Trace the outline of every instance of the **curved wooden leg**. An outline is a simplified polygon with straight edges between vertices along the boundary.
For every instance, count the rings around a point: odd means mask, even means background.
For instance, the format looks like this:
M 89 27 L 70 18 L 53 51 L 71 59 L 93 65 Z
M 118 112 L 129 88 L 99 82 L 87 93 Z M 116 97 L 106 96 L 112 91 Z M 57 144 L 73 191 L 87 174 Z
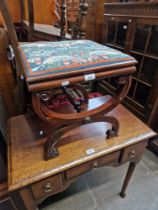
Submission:
M 136 163 L 135 162 L 131 162 L 130 164 L 125 178 L 122 189 L 120 193 L 120 197 L 123 198 L 127 197 L 126 196 L 126 193 L 125 192 L 127 188 L 128 185 L 133 173 L 136 166 Z
M 57 148 L 56 149 L 56 145 L 64 134 L 65 134 L 69 131 L 74 129 L 84 124 L 87 124 L 99 122 L 106 122 L 111 124 L 112 125 L 112 129 L 110 129 L 106 132 L 107 138 L 110 138 L 118 135 L 119 127 L 119 122 L 116 118 L 109 116 L 104 116 L 102 117 L 95 117 L 91 119 L 92 118 L 88 118 L 90 117 L 85 118 L 79 122 L 74 122 L 74 124 L 72 125 L 61 126 L 56 128 L 55 130 L 56 130 L 46 141 L 44 148 L 44 156 L 45 160 L 49 160 L 49 159 L 57 157 L 59 154 L 59 152 Z
M 53 134 L 49 137 L 48 138 L 46 141 L 46 142 L 44 146 L 44 156 L 45 160 L 47 160 L 57 157 L 59 154 L 59 152 L 57 148 L 56 149 L 56 145 L 62 136 L 69 131 L 79 126 L 81 124 L 73 124 L 75 125 L 70 125 L 57 127 L 55 132 L 53 132 Z
M 120 77 L 118 81 L 119 86 L 116 95 L 114 96 L 105 103 L 98 107 L 89 110 L 88 108 L 82 112 L 82 109 L 81 109 L 73 95 L 71 95 L 71 92 L 67 91 L 66 86 L 64 90 L 65 91 L 69 100 L 74 107 L 77 111 L 76 113 L 72 113 L 68 114 L 64 113 L 59 113 L 49 109 L 46 105 L 47 100 L 49 100 L 49 93 L 37 93 L 32 95 L 32 103 L 35 111 L 38 116 L 42 119 L 52 124 L 56 124 L 60 125 L 53 134 L 53 135 L 48 138 L 45 144 L 45 159 L 47 160 L 57 156 L 59 153 L 55 147 L 58 141 L 66 132 L 84 124 L 96 122 L 107 122 L 112 124 L 112 128 L 107 130 L 106 134 L 107 138 L 110 138 L 118 135 L 119 123 L 116 118 L 108 116 L 103 116 L 112 110 L 119 105 L 126 95 L 131 85 L 131 78 L 129 75 L 124 77 Z M 75 91 L 82 95 L 85 103 L 87 105 L 88 96 L 84 89 L 79 85 L 74 86 Z
M 108 139 L 114 137 L 118 136 L 119 126 L 120 128 L 119 123 L 119 122 L 115 117 L 109 116 L 104 116 L 102 117 L 95 117 L 92 122 L 106 122 L 111 124 L 112 126 L 110 130 L 109 128 L 106 132 L 106 136 Z
M 109 117 L 109 122 L 107 118 L 107 122 L 111 123 L 112 124 L 112 128 L 107 130 L 106 133 L 108 139 L 114 137 L 118 136 L 119 127 L 119 123 L 117 119 L 113 117 Z

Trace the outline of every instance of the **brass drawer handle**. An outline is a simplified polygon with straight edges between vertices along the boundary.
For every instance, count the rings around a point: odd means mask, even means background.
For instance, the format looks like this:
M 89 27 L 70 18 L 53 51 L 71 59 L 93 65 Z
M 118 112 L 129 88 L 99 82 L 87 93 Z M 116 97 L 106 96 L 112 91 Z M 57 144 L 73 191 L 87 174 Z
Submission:
M 94 161 L 92 164 L 91 168 L 94 169 L 98 167 L 99 165 L 97 161 Z
M 132 150 L 129 154 L 129 159 L 132 163 L 135 159 L 136 155 L 136 151 L 134 150 Z
M 54 188 L 51 183 L 47 183 L 43 185 L 43 189 L 45 193 L 46 193 L 50 192 L 54 190 Z

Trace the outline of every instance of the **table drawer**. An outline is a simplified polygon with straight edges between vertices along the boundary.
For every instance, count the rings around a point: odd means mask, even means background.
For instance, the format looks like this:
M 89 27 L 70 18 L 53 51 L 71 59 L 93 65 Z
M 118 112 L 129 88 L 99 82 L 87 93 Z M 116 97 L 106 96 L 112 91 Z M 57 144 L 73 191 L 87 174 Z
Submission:
M 61 174 L 56 174 L 58 175 L 55 175 L 49 178 L 34 184 L 31 186 L 33 194 L 36 200 L 37 199 L 43 198 L 58 192 L 62 189 L 62 178 Z
M 124 163 L 129 161 L 132 162 L 138 162 L 141 158 L 143 152 L 146 145 L 146 141 L 142 141 L 144 142 L 140 142 L 136 144 L 130 146 L 123 149 L 121 153 L 120 163 Z
M 82 174 L 86 173 L 86 172 L 99 167 L 102 166 L 107 165 L 111 163 L 115 164 L 116 163 L 118 162 L 120 154 L 120 151 L 118 151 L 113 153 L 112 153 L 99 158 L 93 160 L 78 166 L 70 169 L 66 171 L 66 179 L 72 179 Z

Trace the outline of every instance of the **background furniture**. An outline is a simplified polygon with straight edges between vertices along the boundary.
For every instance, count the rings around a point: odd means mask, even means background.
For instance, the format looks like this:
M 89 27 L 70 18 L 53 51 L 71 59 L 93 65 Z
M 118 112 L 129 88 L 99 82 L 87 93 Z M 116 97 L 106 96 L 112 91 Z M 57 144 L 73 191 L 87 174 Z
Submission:
M 88 9 L 86 19 L 86 39 L 90 39 L 90 40 L 102 42 L 102 35 L 104 24 L 103 12 L 104 10 L 104 3 L 109 2 L 111 2 L 111 0 L 87 0 L 88 5 Z M 44 5 L 42 6 L 42 2 L 39 3 L 39 0 L 33 0 L 34 5 L 35 5 L 34 9 L 36 13 L 35 16 L 35 22 L 48 25 L 48 21 L 50 26 L 51 25 L 55 25 L 55 21 L 58 22 L 58 26 L 60 26 L 59 21 L 60 23 L 60 17 L 61 15 L 60 10 L 60 6 L 61 0 L 58 1 L 54 0 L 51 5 L 48 5 L 47 1 L 46 1 L 48 16 L 50 16 L 50 9 L 51 7 L 52 15 L 52 21 L 48 20 L 46 21 L 37 16 L 39 16 L 43 10 L 46 10 Z M 71 32 L 75 22 L 78 14 L 78 10 L 80 2 L 80 0 L 67 0 L 67 22 L 68 32 Z M 29 20 L 27 12 L 28 12 L 27 7 L 25 13 L 25 18 L 27 21 Z M 38 3 L 43 8 L 44 6 L 44 8 L 41 12 L 41 8 L 38 8 Z M 21 0 L 21 3 L 25 1 L 25 6 L 28 0 Z M 116 2 L 115 0 L 112 1 Z
M 6 105 L 7 111 L 9 116 L 13 116 L 15 113 L 16 112 L 15 103 L 15 82 L 10 64 L 8 62 L 6 55 L 6 49 L 8 48 L 7 33 L 4 28 L 0 28 L 0 93 L 3 97 L 4 101 Z
M 10 60 L 15 63 L 15 68 L 13 68 L 13 72 L 15 76 L 16 90 L 16 101 L 18 112 L 19 113 L 25 112 L 24 111 L 24 80 L 21 63 L 20 64 L 20 59 L 17 47 L 18 47 L 18 40 L 14 26 L 5 0 L 1 0 L 3 1 L 0 1 L 0 10 L 2 14 L 5 24 L 7 28 L 8 41 L 10 46 Z
M 76 36 L 81 36 L 82 32 L 79 30 L 82 30 L 82 22 L 84 21 L 84 17 L 87 13 L 88 5 L 87 5 L 85 0 L 82 0 L 77 3 L 79 4 L 75 4 L 75 2 L 71 1 L 62 0 L 58 1 L 54 0 L 51 5 L 54 16 L 53 14 L 52 19 L 52 25 L 37 23 L 36 24 L 35 13 L 37 17 L 37 10 L 36 12 L 37 6 L 35 5 L 34 7 L 34 2 L 36 3 L 35 1 L 31 0 L 21 0 L 21 8 L 22 18 L 21 22 L 22 28 L 22 36 L 27 37 L 27 41 L 47 40 L 55 41 L 63 39 L 71 39 L 71 37 L 76 38 L 78 37 Z M 71 13 L 71 20 L 69 18 L 69 25 L 68 23 L 69 13 L 69 9 L 73 12 L 73 18 Z M 50 10 L 49 6 L 46 10 L 49 10 L 44 13 L 45 17 Z M 72 7 L 70 7 L 70 3 L 72 6 L 76 6 L 74 11 L 72 11 Z M 68 25 L 70 27 L 71 25 L 71 30 L 68 29 Z M 70 24 L 70 20 L 72 23 L 73 20 L 73 25 Z M 74 16 L 74 12 L 76 13 Z M 71 32 L 71 34 L 67 33 Z M 53 24 L 54 21 L 54 26 Z
M 43 145 L 51 127 L 44 123 L 39 123 L 38 119 L 33 114 L 18 116 L 10 119 L 9 128 L 10 134 L 9 145 L 9 166 L 10 164 L 9 173 L 9 189 L 12 190 L 19 189 L 19 191 L 27 209 L 32 210 L 38 209 L 37 207 L 43 200 L 52 195 L 60 192 L 64 190 L 81 175 L 89 171 L 102 166 L 118 166 L 126 162 L 130 162 L 129 169 L 120 195 L 124 198 L 127 185 L 136 165 L 140 160 L 148 138 L 152 137 L 155 133 L 121 105 L 115 109 L 111 112 L 111 116 L 117 117 L 120 122 L 120 129 L 119 136 L 111 139 L 105 139 L 105 131 L 109 128 L 109 124 L 99 123 L 92 125 L 86 125 L 69 132 L 68 134 L 63 136 L 64 144 L 62 140 L 59 144 L 60 157 L 59 156 L 52 160 L 46 161 L 43 158 Z M 21 168 L 23 168 L 23 172 L 21 174 Z M 96 129 L 92 129 L 94 125 Z M 91 132 L 87 132 L 90 128 Z
M 86 38 L 92 40 L 96 41 L 100 43 L 104 43 L 105 45 L 105 42 L 103 42 L 103 38 L 104 22 L 104 3 L 111 2 L 120 2 L 116 0 L 87 0 L 88 6 L 88 12 L 86 18 Z
M 108 46 L 113 47 L 120 50 L 130 54 L 138 60 L 137 71 L 133 76 L 133 81 L 132 86 L 124 102 L 125 105 L 153 128 L 155 128 L 154 122 L 158 111 L 158 83 L 157 85 L 158 77 L 158 12 L 158 3 L 150 2 L 145 3 L 141 2 L 139 3 L 119 3 L 105 4 L 105 34 L 104 38 L 105 42 Z M 115 83 L 113 79 L 108 79 L 110 80 L 105 80 L 98 85 L 106 91 L 112 94 L 115 92 Z
M 71 31 L 71 30 L 76 22 L 77 17 L 78 13 L 79 6 L 80 4 L 80 0 L 67 0 L 67 18 L 68 22 L 67 23 L 68 31 L 72 32 Z
M 55 24 L 60 23 L 60 27 L 61 25 L 61 16 L 64 15 L 65 17 L 65 13 L 61 13 L 61 7 L 66 5 L 64 1 L 60 2 L 56 1 L 52 1 L 52 3 L 51 4 L 47 2 L 46 6 L 45 6 L 39 2 L 37 3 L 36 1 L 30 0 L 20 0 L 21 8 L 21 14 L 22 36 L 21 38 L 24 39 L 26 38 L 27 41 L 37 41 L 38 39 L 45 40 L 56 40 L 60 39 L 60 34 L 61 36 L 60 29 L 61 28 L 56 27 Z M 51 6 L 52 16 L 52 25 L 44 24 L 44 19 L 41 23 L 39 22 L 36 22 L 36 20 L 38 21 L 38 19 L 37 15 L 39 15 L 40 10 L 45 12 L 46 13 L 42 15 L 44 16 L 48 16 L 46 15 L 49 14 Z M 42 9 L 39 8 L 38 5 L 42 5 Z M 43 7 L 46 7 L 44 10 Z M 38 13 L 37 11 L 38 9 Z

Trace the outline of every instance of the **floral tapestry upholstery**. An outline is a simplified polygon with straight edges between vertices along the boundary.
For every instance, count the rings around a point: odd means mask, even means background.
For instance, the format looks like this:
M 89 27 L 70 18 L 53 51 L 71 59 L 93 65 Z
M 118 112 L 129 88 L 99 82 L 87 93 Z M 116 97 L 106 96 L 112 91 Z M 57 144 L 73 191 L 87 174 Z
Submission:
M 19 48 L 20 54 L 25 72 L 25 74 L 28 78 L 32 77 L 41 76 L 48 74 L 50 75 L 71 72 L 81 70 L 87 70 L 85 69 L 100 67 L 100 68 L 108 66 L 111 64 L 121 64 L 126 62 L 135 61 L 132 57 L 121 52 L 117 50 L 112 49 L 106 46 L 87 40 L 70 40 L 72 41 L 48 42 L 39 42 L 27 44 L 20 45 Z

